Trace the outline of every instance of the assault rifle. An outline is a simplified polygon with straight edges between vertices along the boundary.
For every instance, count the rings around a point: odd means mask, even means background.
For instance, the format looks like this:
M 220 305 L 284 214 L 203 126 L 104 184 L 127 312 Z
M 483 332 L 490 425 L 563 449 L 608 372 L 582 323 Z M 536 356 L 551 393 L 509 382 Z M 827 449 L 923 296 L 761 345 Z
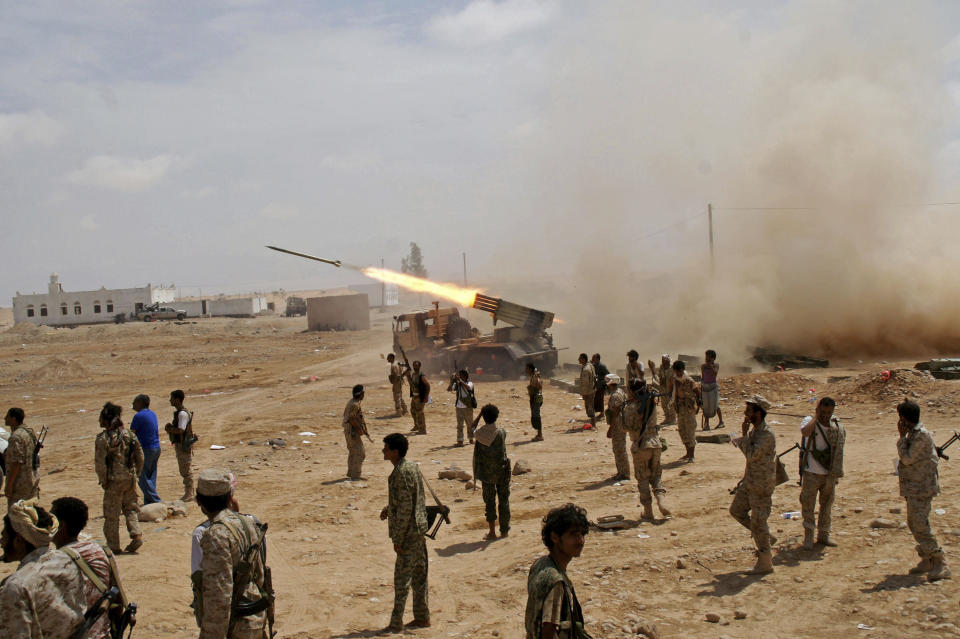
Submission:
M 402 366 L 408 370 L 412 370 L 408 359 L 405 353 L 403 348 L 397 342 L 396 347 L 400 354 L 403 360 Z
M 35 471 L 39 469 L 40 460 L 39 455 L 40 449 L 42 449 L 49 429 L 46 425 L 42 425 L 40 434 L 37 439 L 37 442 L 34 448 L 32 460 L 33 470 Z
M 776 456 L 776 485 L 779 485 L 789 480 L 786 470 L 780 459 L 782 457 L 793 451 L 795 449 L 800 449 L 801 447 L 799 443 L 794 443 L 794 445 Z M 742 486 L 744 480 L 742 478 L 734 488 L 729 490 L 729 495 L 735 495 L 740 487 Z
M 108 608 L 121 605 L 122 601 L 121 593 L 117 586 L 113 586 L 101 593 L 101 594 L 94 604 L 87 609 L 80 625 L 69 635 L 67 639 L 83 639 L 87 637 L 89 632 Z M 129 603 L 119 616 L 119 621 L 111 621 L 110 633 L 111 639 L 121 639 L 125 630 L 129 627 L 128 637 L 132 634 L 132 630 L 136 623 L 137 603 Z
M 937 447 L 936 448 L 937 456 L 943 459 L 949 460 L 949 458 L 943 451 L 955 442 L 960 440 L 960 433 L 954 431 L 950 439 L 942 445 Z

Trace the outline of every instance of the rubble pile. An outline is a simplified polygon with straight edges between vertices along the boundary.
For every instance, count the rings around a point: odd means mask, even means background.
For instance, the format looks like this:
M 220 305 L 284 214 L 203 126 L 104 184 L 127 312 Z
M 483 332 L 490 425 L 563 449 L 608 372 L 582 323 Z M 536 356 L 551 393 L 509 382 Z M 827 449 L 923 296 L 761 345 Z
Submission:
M 937 391 L 937 381 L 926 371 L 903 368 L 881 370 L 864 373 L 838 384 L 837 401 L 853 400 L 900 401 L 905 397 L 915 398 Z
M 793 373 L 777 372 L 775 373 L 759 373 L 738 375 L 722 378 L 720 385 L 722 398 L 729 401 L 748 398 L 756 394 L 760 394 L 770 401 L 779 402 L 786 400 L 791 400 L 808 393 L 820 385 L 817 381 L 809 377 Z

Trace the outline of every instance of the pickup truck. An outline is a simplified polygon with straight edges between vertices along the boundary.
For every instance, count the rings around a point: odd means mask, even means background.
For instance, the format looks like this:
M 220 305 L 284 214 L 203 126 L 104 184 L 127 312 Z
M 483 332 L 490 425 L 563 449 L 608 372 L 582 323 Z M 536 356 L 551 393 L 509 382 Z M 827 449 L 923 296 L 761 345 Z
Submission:
M 183 320 L 186 318 L 186 311 L 171 307 L 151 306 L 141 310 L 136 313 L 136 318 L 145 322 L 150 322 L 156 320 L 170 319 Z

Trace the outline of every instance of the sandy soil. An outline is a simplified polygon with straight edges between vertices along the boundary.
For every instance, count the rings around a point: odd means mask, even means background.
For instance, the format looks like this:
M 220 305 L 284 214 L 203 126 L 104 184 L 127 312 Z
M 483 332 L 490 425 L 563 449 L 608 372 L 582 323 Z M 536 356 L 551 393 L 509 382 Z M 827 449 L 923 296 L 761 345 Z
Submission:
M 454 448 L 455 418 L 443 380 L 434 380 L 434 403 L 427 408 L 428 436 L 413 437 L 410 457 L 420 462 L 436 493 L 453 508 L 452 521 L 429 546 L 432 628 L 415 632 L 422 637 L 521 637 L 526 570 L 541 553 L 538 522 L 549 508 L 571 500 L 586 507 L 590 517 L 621 513 L 634 525 L 627 531 L 589 533 L 583 556 L 569 566 L 594 637 L 633 636 L 634 619 L 655 623 L 663 637 L 954 636 L 957 631 L 958 579 L 931 585 L 906 573 L 918 561 L 906 528 L 874 530 L 868 524 L 877 516 L 906 521 L 892 468 L 896 436 L 895 403 L 907 394 L 917 398 L 939 443 L 956 424 L 958 383 L 933 380 L 906 370 L 915 361 L 722 378 L 721 395 L 729 432 L 738 431 L 743 397 L 760 391 L 787 413 L 809 414 L 810 398 L 832 393 L 847 427 L 846 478 L 840 484 L 833 518 L 840 547 L 822 552 L 801 552 L 802 523 L 780 516 L 799 509 L 795 452 L 785 459 L 793 479 L 776 490 L 771 527 L 779 539 L 772 576 L 745 576 L 754 561 L 749 534 L 727 515 L 731 489 L 743 471 L 742 455 L 730 445 L 700 444 L 694 465 L 675 464 L 682 451 L 675 428 L 664 431 L 669 442 L 664 478 L 674 519 L 641 524 L 635 484 L 610 481 L 614 468 L 609 443 L 601 433 L 582 429 L 578 398 L 549 385 L 544 392 L 545 442 L 532 445 L 523 381 L 477 382 L 478 401 L 499 404 L 512 459 L 528 461 L 533 472 L 515 477 L 512 489 L 513 528 L 509 539 L 486 543 L 481 499 L 461 482 L 435 479 L 446 466 L 470 467 L 471 448 Z M 57 330 L 18 326 L 0 334 L 0 406 L 22 405 L 32 425 L 48 424 L 50 433 L 43 455 L 42 499 L 47 502 L 60 495 L 81 496 L 99 516 L 100 493 L 92 467 L 99 405 L 110 399 L 128 407 L 135 393 L 149 393 L 163 424 L 169 417 L 168 392 L 182 386 L 200 438 L 194 465 L 228 467 L 238 473 L 240 506 L 270 523 L 270 558 L 278 594 L 278 631 L 283 638 L 366 637 L 386 625 L 392 603 L 393 551 L 378 512 L 385 503 L 389 465 L 380 456 L 382 435 L 411 428 L 410 418 L 394 418 L 383 359 L 390 343 L 388 323 L 375 313 L 373 330 L 359 333 L 303 333 L 304 318 L 109 325 Z M 144 526 L 146 542 L 139 554 L 119 557 L 125 584 L 142 611 L 134 637 L 196 637 L 189 601 L 189 532 L 203 517 L 193 504 L 189 516 Z M 364 405 L 374 442 L 368 446 L 363 482 L 344 482 L 345 450 L 339 420 L 354 383 L 369 387 Z M 960 490 L 952 462 L 941 463 L 942 494 L 933 504 L 945 514 L 932 516 L 935 531 L 953 561 L 960 533 Z M 160 461 L 159 492 L 167 500 L 180 495 L 173 453 L 166 446 Z M 799 418 L 770 416 L 782 451 L 798 438 Z M 102 539 L 100 517 L 91 520 L 86 533 Z M 288 447 L 274 450 L 262 442 L 284 436 Z M 882 368 L 895 370 L 890 383 L 878 379 Z M 704 621 L 708 611 L 721 615 L 719 625 Z M 0 577 L 14 569 L 4 563 Z

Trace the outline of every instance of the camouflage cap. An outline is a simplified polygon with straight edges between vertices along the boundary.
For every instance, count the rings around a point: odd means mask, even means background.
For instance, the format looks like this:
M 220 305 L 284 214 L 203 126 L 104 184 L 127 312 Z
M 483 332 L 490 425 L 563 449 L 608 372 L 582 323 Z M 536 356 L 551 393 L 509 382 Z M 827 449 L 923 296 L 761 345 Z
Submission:
M 232 480 L 231 473 L 225 469 L 210 468 L 200 472 L 197 482 L 196 491 L 198 494 L 206 496 L 218 496 L 229 494 L 232 489 Z
M 750 399 L 746 400 L 746 403 L 755 405 L 761 408 L 764 412 L 768 412 L 772 408 L 772 404 L 765 398 L 761 395 L 755 393 Z

